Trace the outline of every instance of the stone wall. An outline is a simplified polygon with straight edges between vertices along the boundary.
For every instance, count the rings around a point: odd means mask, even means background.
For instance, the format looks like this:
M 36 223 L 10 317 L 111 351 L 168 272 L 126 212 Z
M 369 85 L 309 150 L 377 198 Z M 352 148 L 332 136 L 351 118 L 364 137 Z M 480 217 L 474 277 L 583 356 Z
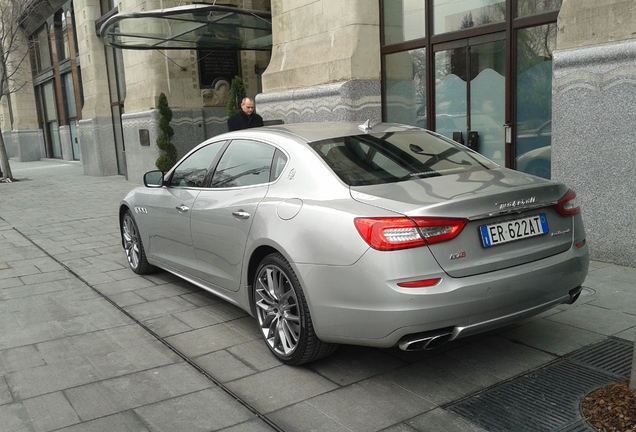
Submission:
M 117 159 L 114 142 L 115 142 L 113 128 L 112 117 L 96 117 L 78 121 L 78 139 L 80 144 L 81 160 L 85 175 L 94 176 L 110 176 L 118 174 Z
M 636 18 L 636 3 L 632 0 L 565 0 L 559 16 L 557 49 L 554 53 L 552 173 L 554 179 L 565 182 L 577 192 L 582 208 L 592 259 L 636 267 L 636 225 L 633 224 L 636 152 L 634 129 L 636 122 Z
M 381 119 L 380 81 L 369 81 L 353 80 L 346 82 L 320 85 L 271 93 L 259 94 L 256 99 L 257 112 L 266 120 L 281 120 L 285 123 L 338 121 L 364 121 L 368 119 L 378 123 Z
M 271 60 L 263 76 L 263 93 L 256 96 L 257 110 L 265 119 L 278 119 L 290 123 L 305 121 L 381 120 L 379 22 L 379 3 L 374 0 L 324 0 L 293 2 L 281 0 L 272 0 L 273 44 Z
M 3 96 L 0 105 L 0 128 L 5 136 L 5 144 L 9 158 L 13 157 L 22 162 L 38 160 L 45 156 L 44 145 L 44 137 L 41 129 L 39 129 L 34 91 L 32 83 L 31 59 L 27 52 L 29 44 L 24 34 L 19 31 L 8 55 L 7 65 L 9 69 L 8 72 L 11 77 L 7 93 Z M 16 71 L 12 69 L 12 65 L 21 65 Z

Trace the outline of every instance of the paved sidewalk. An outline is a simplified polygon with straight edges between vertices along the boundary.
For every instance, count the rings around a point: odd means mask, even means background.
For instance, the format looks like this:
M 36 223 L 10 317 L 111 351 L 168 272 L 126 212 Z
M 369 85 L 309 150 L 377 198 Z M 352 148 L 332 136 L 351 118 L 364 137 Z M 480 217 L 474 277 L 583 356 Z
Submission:
M 593 372 L 593 385 L 618 379 L 631 361 L 631 349 L 636 331 L 636 269 L 593 261 L 583 295 L 574 305 L 560 307 L 500 331 L 453 342 L 437 350 L 417 353 L 343 346 L 331 357 L 303 367 L 289 367 L 276 362 L 261 341 L 254 320 L 238 309 L 164 272 L 144 277 L 130 272 L 120 243 L 117 216 L 117 203 L 135 184 L 120 177 L 86 177 L 80 164 L 51 160 L 10 164 L 18 182 L 0 185 L 0 431 L 169 431 L 389 431 L 393 432 L 502 430 L 501 421 L 481 414 L 514 418 L 514 412 L 523 412 L 525 403 L 512 397 L 508 413 L 478 405 L 519 384 L 531 387 L 557 385 L 560 391 L 577 378 L 562 371 L 580 368 Z M 586 430 L 574 406 L 563 407 L 561 401 L 534 416 L 556 418 L 555 426 L 515 425 L 507 430 Z M 580 360 L 595 349 L 603 356 L 618 357 L 620 370 L 603 371 Z

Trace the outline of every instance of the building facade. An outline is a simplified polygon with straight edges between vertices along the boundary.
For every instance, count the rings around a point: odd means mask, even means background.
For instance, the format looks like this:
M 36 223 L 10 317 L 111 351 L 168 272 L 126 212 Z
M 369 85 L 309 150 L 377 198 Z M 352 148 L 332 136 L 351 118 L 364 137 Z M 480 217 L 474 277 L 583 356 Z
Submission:
M 240 75 L 264 119 L 286 122 L 348 120 L 388 121 L 427 127 L 479 151 L 503 166 L 566 182 L 576 190 L 583 206 L 593 258 L 636 267 L 634 226 L 628 222 L 634 207 L 630 200 L 636 177 L 631 172 L 634 145 L 630 139 L 636 105 L 636 3 L 631 0 L 251 0 L 226 0 L 224 6 L 271 12 L 272 51 L 220 51 L 214 46 L 188 50 L 167 49 L 155 50 L 118 49 L 105 44 L 98 32 L 101 24 L 116 14 L 164 9 L 183 5 L 175 0 L 47 0 L 46 7 L 24 24 L 31 46 L 33 83 L 12 96 L 2 107 L 2 128 L 11 155 L 22 160 L 53 158 L 81 161 L 86 175 L 126 175 L 131 182 L 140 183 L 143 172 L 152 169 L 160 151 L 154 144 L 158 134 L 157 98 L 164 92 L 173 111 L 174 142 L 180 155 L 204 139 L 225 131 L 227 91 L 232 74 Z

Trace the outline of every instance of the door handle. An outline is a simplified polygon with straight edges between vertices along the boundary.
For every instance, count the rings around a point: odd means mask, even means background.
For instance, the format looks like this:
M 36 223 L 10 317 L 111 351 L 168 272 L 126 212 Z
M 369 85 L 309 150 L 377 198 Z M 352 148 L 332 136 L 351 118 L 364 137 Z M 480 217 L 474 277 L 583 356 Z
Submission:
M 240 210 L 238 211 L 232 212 L 232 215 L 236 217 L 238 219 L 248 219 L 251 215 L 247 212 Z
M 189 207 L 188 207 L 184 205 L 180 205 L 175 207 L 177 211 L 181 213 L 185 213 L 189 211 Z

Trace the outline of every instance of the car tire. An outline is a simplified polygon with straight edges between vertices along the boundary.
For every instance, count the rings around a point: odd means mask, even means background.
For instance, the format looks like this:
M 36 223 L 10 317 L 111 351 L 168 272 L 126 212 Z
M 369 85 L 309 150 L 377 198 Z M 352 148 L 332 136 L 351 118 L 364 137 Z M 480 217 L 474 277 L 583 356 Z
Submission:
M 130 268 L 137 274 L 142 275 L 152 273 L 157 269 L 148 262 L 140 235 L 138 227 L 131 211 L 127 210 L 123 215 L 121 230 L 122 242 Z
M 315 334 L 310 313 L 303 290 L 297 277 L 291 266 L 281 254 L 275 252 L 265 257 L 261 262 L 257 270 L 253 285 L 254 289 L 253 298 L 256 316 L 261 334 L 267 346 L 274 355 L 282 362 L 289 365 L 299 365 L 313 361 L 331 354 L 336 350 L 337 345 L 323 342 Z

